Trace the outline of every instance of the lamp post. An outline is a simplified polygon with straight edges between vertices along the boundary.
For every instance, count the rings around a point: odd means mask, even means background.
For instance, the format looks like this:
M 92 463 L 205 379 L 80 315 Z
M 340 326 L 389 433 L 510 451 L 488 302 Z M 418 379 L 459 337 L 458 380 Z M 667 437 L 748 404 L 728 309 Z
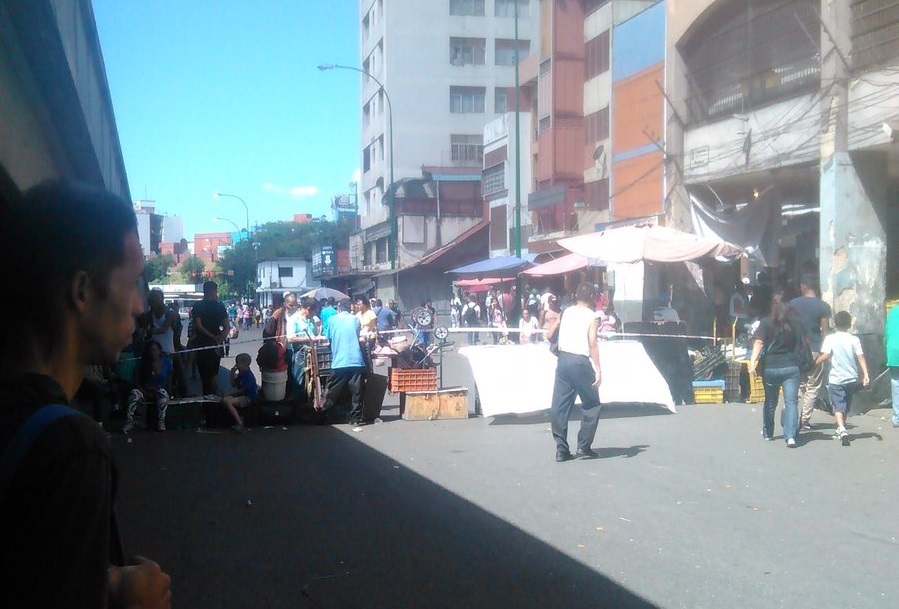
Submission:
M 520 62 L 519 39 L 519 1 L 515 0 L 514 27 L 514 50 L 515 72 L 515 203 L 514 212 L 515 256 L 521 259 L 521 217 L 520 170 L 520 99 L 519 66 Z
M 249 225 L 249 216 L 248 205 L 244 199 L 236 195 L 218 192 L 214 192 L 213 195 L 214 198 L 226 197 L 238 199 L 242 203 L 245 208 L 246 216 L 246 227 L 247 237 L 249 238 L 250 234 Z
M 242 230 L 234 221 L 227 218 L 217 216 L 213 218 L 216 221 L 220 221 L 227 222 L 234 226 L 236 230 L 236 231 L 239 235 L 242 231 Z
M 392 270 L 396 268 L 396 256 L 398 233 L 397 219 L 395 211 L 394 164 L 393 135 L 392 103 L 385 87 L 379 80 L 368 72 L 359 68 L 335 64 L 321 64 L 317 68 L 322 71 L 334 69 L 345 69 L 355 71 L 365 75 L 378 84 L 386 99 L 388 110 L 389 146 L 390 164 L 390 183 L 387 188 L 388 196 L 388 211 L 390 227 L 390 235 L 388 239 L 388 253 Z

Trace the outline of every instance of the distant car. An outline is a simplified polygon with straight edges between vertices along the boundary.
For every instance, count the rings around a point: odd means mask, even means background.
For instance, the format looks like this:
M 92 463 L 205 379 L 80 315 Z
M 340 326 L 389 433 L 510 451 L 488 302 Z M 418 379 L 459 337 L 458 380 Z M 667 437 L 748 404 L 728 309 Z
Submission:
M 191 309 L 190 307 L 181 307 L 178 312 L 179 312 L 180 319 L 185 320 L 189 319 L 190 315 Z

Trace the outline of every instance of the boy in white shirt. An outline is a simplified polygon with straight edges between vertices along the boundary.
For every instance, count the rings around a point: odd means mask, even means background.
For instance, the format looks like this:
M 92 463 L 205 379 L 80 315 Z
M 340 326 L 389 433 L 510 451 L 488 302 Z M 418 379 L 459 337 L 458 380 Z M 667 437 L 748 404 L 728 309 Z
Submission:
M 849 332 L 852 322 L 852 317 L 847 311 L 840 311 L 834 316 L 837 331 L 824 338 L 816 364 L 830 360 L 831 364 L 828 379 L 828 389 L 832 403 L 837 426 L 833 437 L 840 439 L 843 446 L 849 446 L 849 436 L 845 426 L 846 417 L 850 411 L 853 394 L 857 389 L 860 380 L 862 387 L 867 387 L 870 381 L 866 361 L 859 338 Z

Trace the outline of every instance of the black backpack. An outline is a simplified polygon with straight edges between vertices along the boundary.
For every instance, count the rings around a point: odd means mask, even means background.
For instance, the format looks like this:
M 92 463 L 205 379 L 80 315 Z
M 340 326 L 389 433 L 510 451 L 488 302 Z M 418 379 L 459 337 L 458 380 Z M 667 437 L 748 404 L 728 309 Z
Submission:
M 466 309 L 464 313 L 463 318 L 464 323 L 468 326 L 473 326 L 477 324 L 478 317 L 477 312 L 474 305 L 468 304 Z

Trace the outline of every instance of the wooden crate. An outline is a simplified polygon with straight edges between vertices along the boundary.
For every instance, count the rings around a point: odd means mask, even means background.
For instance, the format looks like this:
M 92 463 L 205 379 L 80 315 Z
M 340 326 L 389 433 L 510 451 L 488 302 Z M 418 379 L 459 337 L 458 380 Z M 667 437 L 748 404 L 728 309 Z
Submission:
M 402 416 L 404 420 L 468 419 L 467 398 L 467 389 L 459 387 L 430 391 L 410 392 L 405 393 L 405 406 Z

